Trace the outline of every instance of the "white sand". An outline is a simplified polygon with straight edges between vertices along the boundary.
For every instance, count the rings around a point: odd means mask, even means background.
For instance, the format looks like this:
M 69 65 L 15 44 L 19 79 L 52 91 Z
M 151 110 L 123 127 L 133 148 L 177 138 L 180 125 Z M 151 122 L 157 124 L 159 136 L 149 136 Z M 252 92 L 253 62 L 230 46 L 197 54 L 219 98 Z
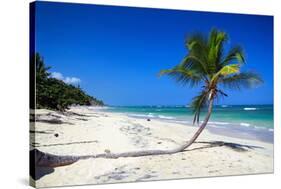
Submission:
M 171 179 L 199 177 L 232 175 L 266 173 L 273 173 L 273 144 L 258 141 L 233 138 L 214 134 L 205 129 L 194 144 L 183 152 L 170 155 L 165 155 L 111 159 L 106 159 L 102 158 L 82 160 L 67 166 L 59 167 L 55 168 L 50 174 L 46 174 L 36 181 L 36 187 L 108 183 Z M 193 135 L 197 128 L 195 127 L 153 119 L 150 121 L 129 117 L 124 114 L 103 112 L 99 110 L 90 110 L 84 107 L 70 109 L 74 112 L 87 116 L 71 115 L 63 115 L 59 113 L 47 110 L 36 110 L 36 113 L 43 119 L 58 119 L 64 122 L 61 124 L 54 124 L 37 122 L 35 128 L 36 132 L 35 145 L 39 150 L 57 155 L 88 155 L 102 153 L 109 150 L 112 153 L 151 149 L 170 149 L 176 147 L 189 139 Z M 252 148 L 245 147 L 241 150 L 224 145 L 210 145 L 215 141 L 220 141 L 242 145 L 255 146 Z M 57 133 L 58 137 L 53 136 Z

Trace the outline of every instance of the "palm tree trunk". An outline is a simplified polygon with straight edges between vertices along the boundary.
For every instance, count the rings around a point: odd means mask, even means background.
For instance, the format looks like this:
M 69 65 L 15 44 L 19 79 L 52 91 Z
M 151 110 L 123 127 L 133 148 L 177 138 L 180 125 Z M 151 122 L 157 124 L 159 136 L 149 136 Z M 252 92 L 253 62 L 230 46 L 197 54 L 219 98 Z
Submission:
M 98 158 L 107 158 L 114 159 L 122 157 L 137 157 L 153 155 L 159 155 L 172 154 L 176 153 L 181 152 L 187 148 L 195 142 L 195 141 L 204 129 L 206 126 L 208 122 L 212 112 L 213 104 L 213 98 L 211 98 L 209 104 L 208 111 L 203 123 L 202 123 L 197 131 L 189 141 L 188 141 L 184 144 L 174 149 L 166 150 L 151 150 L 135 151 L 119 153 L 104 153 L 95 155 L 81 156 L 58 156 L 51 154 L 42 152 L 38 150 L 36 150 L 36 156 L 40 158 L 35 162 L 36 166 L 51 167 L 55 167 L 67 165 L 71 164 L 81 159 Z
M 181 150 L 179 151 L 181 151 L 187 148 L 195 142 L 195 141 L 199 136 L 204 129 L 206 127 L 212 112 L 213 106 L 213 100 L 215 99 L 211 98 L 209 104 L 208 111 L 203 123 L 202 123 L 197 131 L 189 141 L 185 144 L 180 147 Z

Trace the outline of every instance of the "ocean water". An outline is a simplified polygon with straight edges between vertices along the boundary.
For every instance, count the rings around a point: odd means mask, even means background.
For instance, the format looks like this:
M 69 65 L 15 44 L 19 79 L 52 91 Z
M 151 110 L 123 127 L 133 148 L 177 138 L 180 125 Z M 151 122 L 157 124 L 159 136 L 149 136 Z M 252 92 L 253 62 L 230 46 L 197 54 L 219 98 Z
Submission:
M 259 140 L 267 142 L 273 142 L 273 133 L 274 129 L 273 114 L 273 105 L 215 105 L 211 117 L 208 123 L 207 129 L 213 132 L 229 136 L 242 138 Z M 124 113 L 132 117 L 156 119 L 160 119 L 172 122 L 183 123 L 181 124 L 192 125 L 193 115 L 192 111 L 189 107 L 183 106 L 111 106 L 106 109 L 106 111 Z M 206 113 L 203 111 L 200 117 L 200 120 L 203 120 Z M 195 124 L 194 127 L 199 126 Z

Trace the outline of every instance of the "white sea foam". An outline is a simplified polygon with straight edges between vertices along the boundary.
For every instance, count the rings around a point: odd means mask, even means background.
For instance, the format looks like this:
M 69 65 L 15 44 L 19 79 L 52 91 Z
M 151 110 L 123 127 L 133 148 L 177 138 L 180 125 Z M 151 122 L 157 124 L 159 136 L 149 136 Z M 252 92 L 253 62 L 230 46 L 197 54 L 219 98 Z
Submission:
M 181 120 L 176 120 L 173 122 L 184 124 L 192 124 L 192 122 Z
M 113 107 L 101 106 L 83 106 L 89 110 L 102 110 L 111 109 L 115 109 Z M 78 107 L 84 107 L 82 106 L 75 106 Z
M 150 114 L 129 114 L 129 116 L 138 117 L 151 117 L 149 118 L 156 117 L 154 115 Z
M 155 117 L 153 114 L 153 113 L 150 113 L 146 116 L 151 118 Z
M 255 129 L 263 130 L 267 129 L 267 128 L 259 126 L 254 126 Z
M 211 125 L 207 125 L 214 128 L 223 128 L 221 126 Z
M 273 132 L 274 132 L 274 129 L 268 129 L 268 131 Z
M 247 107 L 243 109 L 247 111 L 252 111 L 257 110 L 257 108 Z
M 231 123 L 225 122 L 209 122 L 209 123 L 217 125 L 229 125 Z
M 251 125 L 248 123 L 242 123 L 244 122 L 240 123 L 240 126 L 244 126 L 249 127 Z
M 158 117 L 164 119 L 176 119 L 174 117 L 168 116 L 159 115 Z
M 152 113 L 147 113 L 149 114 L 128 114 L 129 116 L 138 117 L 146 117 L 153 118 L 157 117 L 163 119 L 170 119 L 168 120 L 176 119 L 174 117 L 161 115 L 156 116 L 156 115 Z
M 139 114 L 128 114 L 129 116 L 140 117 L 145 117 L 147 115 Z
M 225 108 L 229 106 L 227 105 L 221 105 L 221 107 Z

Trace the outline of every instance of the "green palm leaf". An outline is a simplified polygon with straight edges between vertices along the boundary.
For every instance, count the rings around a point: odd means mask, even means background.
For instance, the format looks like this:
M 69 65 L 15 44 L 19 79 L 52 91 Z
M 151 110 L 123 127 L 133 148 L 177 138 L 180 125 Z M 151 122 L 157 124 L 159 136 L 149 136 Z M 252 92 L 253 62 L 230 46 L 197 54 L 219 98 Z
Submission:
M 241 72 L 243 73 L 236 74 L 228 77 L 222 78 L 219 81 L 224 87 L 232 89 L 236 89 L 240 90 L 242 87 L 247 88 L 251 88 L 260 84 L 264 82 L 263 81 L 261 77 L 257 74 L 252 72 Z
M 231 65 L 227 65 L 223 67 L 212 77 L 211 82 L 213 84 L 214 84 L 218 81 L 219 77 L 224 76 L 226 76 L 238 73 L 240 70 L 240 65 L 238 64 L 233 64 Z
M 191 108 L 193 111 L 194 115 L 193 124 L 196 122 L 199 123 L 200 114 L 202 109 L 206 106 L 208 97 L 208 92 L 206 91 L 202 91 L 199 95 L 194 97 L 192 100 L 191 104 Z
M 243 63 L 245 63 L 245 56 L 243 50 L 240 46 L 236 46 L 230 49 L 230 50 L 223 60 L 222 59 L 221 65 L 222 67 L 226 65 L 228 65 L 234 62 L 242 64 Z
M 196 69 L 199 70 L 206 75 L 207 73 L 208 75 L 208 66 L 206 63 L 206 62 L 208 59 L 207 55 L 208 49 L 208 45 L 207 47 L 208 42 L 206 38 L 201 34 L 199 33 L 195 33 L 195 34 L 188 36 L 186 40 L 186 46 L 189 52 L 188 56 L 186 56 L 182 63 L 183 64 L 188 67 L 189 66 L 191 65 L 196 66 Z
M 224 43 L 227 41 L 228 37 L 226 33 L 224 32 L 219 32 L 218 30 L 214 29 L 210 32 L 208 43 L 208 64 L 209 72 L 213 74 L 214 73 L 216 73 L 218 68 L 218 64 L 220 63 L 223 53 L 223 52 Z
M 166 75 L 168 75 L 175 79 L 178 82 L 184 85 L 196 86 L 197 85 L 200 83 L 201 79 L 200 75 L 195 72 L 197 71 L 185 69 L 182 65 L 180 65 L 171 69 L 165 70 L 160 71 L 159 76 Z
M 218 73 L 224 76 L 230 75 L 233 74 L 238 73 L 240 69 L 240 65 L 238 64 L 231 64 L 233 65 L 228 65 L 223 67 Z

